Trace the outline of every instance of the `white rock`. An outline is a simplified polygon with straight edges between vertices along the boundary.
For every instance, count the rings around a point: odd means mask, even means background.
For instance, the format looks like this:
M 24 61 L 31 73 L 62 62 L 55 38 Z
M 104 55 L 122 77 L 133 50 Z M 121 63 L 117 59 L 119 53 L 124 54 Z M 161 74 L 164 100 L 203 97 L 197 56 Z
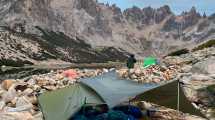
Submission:
M 191 71 L 192 67 L 191 65 L 186 65 L 180 69 L 182 69 L 182 73 L 183 72 L 187 73 Z
M 148 109 L 152 107 L 153 106 L 149 103 L 142 101 L 141 100 L 141 105 L 143 108 L 144 109 Z
M 19 97 L 17 100 L 16 105 L 16 107 L 24 106 L 25 105 L 30 105 L 28 104 L 32 105 L 30 101 L 24 96 L 23 97 Z
M 35 85 L 36 84 L 36 80 L 34 79 L 30 79 L 27 83 L 30 85 Z
M 104 72 L 106 73 L 110 71 L 107 69 L 103 69 L 103 73 Z
M 10 89 L 6 92 L 3 93 L 2 97 L 3 101 L 7 102 L 5 103 L 12 101 L 16 96 L 17 98 L 16 89 L 15 91 L 14 87 L 10 87 Z
M 0 120 L 32 120 L 33 118 L 33 117 L 30 113 L 26 112 L 0 112 Z
M 43 120 L 43 116 L 42 112 L 41 112 L 37 113 L 37 114 L 33 116 L 33 120 Z
M 6 104 L 5 103 L 4 101 L 0 101 L 0 111 L 4 108 Z
M 24 95 L 29 95 L 33 93 L 34 92 L 31 88 L 27 88 L 27 89 L 23 91 L 23 95 L 26 96 Z
M 194 74 L 191 76 L 191 80 L 204 81 L 211 80 L 213 79 L 209 76 L 208 76 L 201 74 Z
M 10 107 L 6 107 L 4 110 L 4 111 L 9 112 L 20 112 L 29 111 L 33 108 L 32 107 L 29 103 L 29 105 L 25 105 L 18 107 L 14 108 Z

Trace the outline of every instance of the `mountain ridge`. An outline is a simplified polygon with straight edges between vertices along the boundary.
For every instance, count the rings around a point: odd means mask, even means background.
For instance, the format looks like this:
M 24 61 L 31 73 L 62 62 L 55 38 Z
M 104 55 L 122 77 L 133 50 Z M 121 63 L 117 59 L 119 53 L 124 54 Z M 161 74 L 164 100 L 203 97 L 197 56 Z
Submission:
M 139 58 L 150 55 L 157 56 L 161 56 L 176 49 L 193 46 L 207 40 L 215 38 L 215 17 L 212 15 L 208 17 L 198 13 L 194 7 L 188 12 L 184 12 L 180 15 L 175 15 L 167 5 L 156 9 L 149 7 L 141 9 L 137 7 L 129 8 L 123 11 L 115 5 L 106 5 L 102 3 L 99 3 L 95 0 L 63 0 L 60 2 L 57 0 L 42 0 L 38 1 L 34 0 L 20 0 L 16 1 L 12 0 L 3 0 L 0 4 L 1 8 L 0 12 L 0 16 L 2 16 L 1 22 L 1 26 L 7 26 L 17 32 L 21 32 L 35 34 L 39 36 L 43 35 L 41 31 L 36 28 L 37 25 L 43 30 L 45 30 L 62 33 L 71 38 L 82 38 L 86 43 L 91 45 L 92 48 L 103 47 L 113 47 L 117 49 L 121 49 L 129 53 L 135 54 Z

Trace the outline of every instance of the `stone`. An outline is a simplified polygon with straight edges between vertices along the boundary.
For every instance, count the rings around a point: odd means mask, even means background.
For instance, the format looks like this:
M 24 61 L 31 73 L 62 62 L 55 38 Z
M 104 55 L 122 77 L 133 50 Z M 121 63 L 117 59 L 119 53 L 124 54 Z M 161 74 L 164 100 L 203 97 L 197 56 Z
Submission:
M 187 73 L 191 71 L 192 67 L 191 65 L 186 65 L 181 68 L 182 72 Z
M 42 86 L 48 85 L 49 83 L 49 81 L 44 79 L 41 79 L 37 80 L 37 85 Z
M 103 71 L 105 73 L 109 72 L 109 70 L 104 68 Z
M 33 116 L 33 120 L 43 120 L 43 116 L 42 112 L 41 112 L 37 113 L 37 114 Z
M 37 105 L 38 104 L 38 100 L 36 96 L 34 95 L 32 96 L 31 96 L 27 98 L 33 105 Z
M 56 90 L 56 87 L 54 86 L 43 86 L 44 89 L 45 87 L 45 89 L 50 91 L 55 90 Z
M 33 106 L 31 102 L 24 96 L 23 97 L 19 97 L 17 100 L 16 104 L 16 108 L 13 110 L 16 110 L 16 112 L 19 111 L 29 111 L 34 108 L 33 107 Z
M 35 85 L 36 84 L 36 80 L 35 79 L 31 79 L 26 82 L 30 85 Z
M 37 85 L 34 85 L 33 88 L 34 91 L 40 91 L 42 89 L 41 86 Z
M 16 96 L 17 98 L 17 95 L 16 90 L 12 87 L 10 87 L 10 88 L 7 92 L 3 93 L 2 97 L 3 101 L 7 102 L 5 103 L 12 101 Z
M 144 101 L 142 101 L 138 103 L 138 107 L 142 109 L 146 109 L 144 110 L 149 109 L 153 106 L 151 104 Z
M 162 81 L 161 80 L 157 78 L 155 78 L 152 80 L 154 83 L 158 83 Z
M 209 77 L 213 78 L 214 80 L 215 78 L 215 74 L 210 74 Z
M 9 112 L 20 112 L 29 111 L 30 112 L 32 108 L 33 107 L 29 104 L 30 105 L 25 105 L 17 107 L 13 108 L 15 107 L 5 107 L 4 111 Z
M 193 65 L 192 70 L 193 73 L 208 74 L 214 74 L 215 72 L 215 58 L 213 57 L 214 58 L 209 58 L 204 61 L 200 62 L 197 63 Z
M 17 99 L 19 98 L 15 97 L 10 103 L 11 103 L 10 106 L 11 107 L 15 107 L 16 105 Z
M 206 81 L 211 80 L 214 79 L 209 76 L 202 74 L 194 74 L 191 76 L 191 80 L 202 81 Z
M 21 91 L 22 92 L 28 88 L 28 87 L 27 83 L 17 83 L 15 87 L 16 92 L 17 91 Z
M 0 90 L 0 96 L 2 96 L 5 91 L 1 89 Z
M 4 101 L 0 101 L 0 111 L 3 110 L 3 109 L 5 106 L 6 105 Z
M 61 74 L 57 74 L 56 77 L 56 79 L 61 80 L 65 79 L 63 78 L 65 77 Z
M 0 112 L 0 120 L 33 120 L 33 116 L 28 112 Z
M 27 88 L 27 89 L 22 92 L 22 93 L 25 97 L 26 94 L 27 96 L 33 93 L 34 92 L 31 88 Z
M 8 90 L 15 82 L 15 80 L 4 80 L 2 83 L 2 88 L 5 88 L 3 89 Z

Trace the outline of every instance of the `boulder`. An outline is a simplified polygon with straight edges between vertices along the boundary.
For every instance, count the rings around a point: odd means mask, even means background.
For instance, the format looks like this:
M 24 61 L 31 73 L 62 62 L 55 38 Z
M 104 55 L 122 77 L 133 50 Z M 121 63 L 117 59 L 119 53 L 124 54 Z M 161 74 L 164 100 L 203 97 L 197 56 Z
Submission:
M 29 88 L 25 89 L 27 90 L 24 90 L 22 94 L 25 96 L 27 95 L 27 96 L 33 93 L 34 92 L 33 89 Z
M 0 111 L 3 110 L 3 109 L 5 106 L 6 105 L 4 101 L 0 101 Z
M 187 73 L 191 71 L 192 67 L 191 65 L 186 65 L 181 68 L 182 72 Z
M 30 103 L 26 97 L 24 96 L 17 98 L 17 102 L 16 107 L 22 106 Z
M 35 85 L 36 84 L 36 80 L 35 79 L 31 79 L 26 82 L 30 85 Z
M 8 90 L 15 82 L 15 80 L 4 80 L 2 83 L 2 88 L 5 88 L 3 89 Z
M 194 73 L 209 74 L 215 74 L 215 58 L 213 57 L 211 58 L 204 60 L 206 61 L 199 62 L 193 65 L 192 70 L 190 70 Z
M 41 112 L 37 113 L 37 114 L 33 116 L 33 120 L 43 120 L 43 116 L 42 112 Z
M 8 91 L 3 93 L 2 97 L 3 101 L 7 103 L 8 102 L 12 101 L 16 96 L 17 98 L 17 94 L 15 89 L 13 89 L 15 88 L 11 86 L 9 90 Z
M 209 76 L 202 74 L 194 74 L 191 76 L 191 80 L 200 81 L 205 81 L 212 80 L 214 79 Z

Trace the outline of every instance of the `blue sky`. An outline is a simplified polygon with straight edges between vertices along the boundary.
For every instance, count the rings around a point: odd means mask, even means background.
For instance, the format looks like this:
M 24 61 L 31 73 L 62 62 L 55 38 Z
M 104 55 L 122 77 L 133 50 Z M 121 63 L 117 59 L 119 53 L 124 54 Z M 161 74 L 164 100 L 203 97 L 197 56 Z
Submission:
M 134 6 L 134 5 L 139 7 L 141 8 L 145 7 L 150 6 L 154 8 L 157 8 L 164 5 L 169 5 L 171 9 L 175 14 L 179 14 L 183 11 L 189 11 L 193 5 L 194 6 L 195 6 L 198 11 L 202 14 L 202 13 L 206 12 L 207 15 L 211 15 L 211 14 L 215 13 L 215 0 L 97 0 L 100 2 L 107 3 L 107 1 L 110 5 L 115 3 L 118 6 L 123 10 L 130 7 Z

